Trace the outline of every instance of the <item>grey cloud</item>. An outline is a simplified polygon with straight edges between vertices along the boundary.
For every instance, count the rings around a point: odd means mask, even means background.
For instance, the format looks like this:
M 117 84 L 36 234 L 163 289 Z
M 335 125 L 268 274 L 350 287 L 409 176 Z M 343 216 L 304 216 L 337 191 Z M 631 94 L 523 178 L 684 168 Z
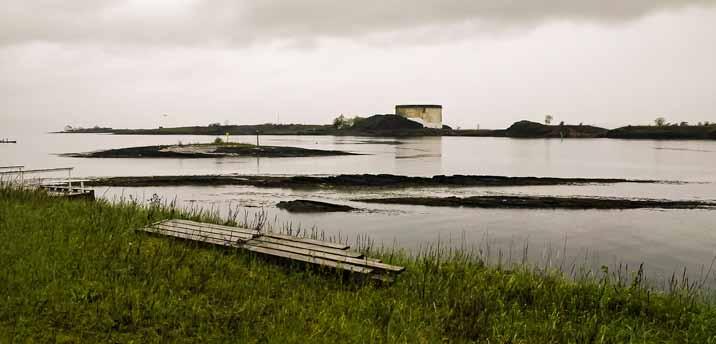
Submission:
M 630 20 L 661 10 L 677 9 L 689 6 L 712 6 L 715 2 L 710 0 L 555 0 L 506 1 L 488 0 L 414 0 L 410 1 L 388 0 L 341 1 L 331 0 L 253 0 L 203 0 L 159 1 L 153 6 L 141 1 L 82 0 L 43 0 L 39 1 L 11 0 L 0 9 L 0 43 L 5 45 L 38 41 L 79 43 L 90 42 L 144 44 L 223 44 L 236 45 L 259 41 L 288 40 L 309 40 L 321 37 L 359 37 L 368 35 L 399 32 L 405 30 L 425 30 L 456 26 L 461 27 L 470 26 L 476 30 L 458 30 L 464 37 L 482 28 L 518 29 L 557 19 L 609 22 Z

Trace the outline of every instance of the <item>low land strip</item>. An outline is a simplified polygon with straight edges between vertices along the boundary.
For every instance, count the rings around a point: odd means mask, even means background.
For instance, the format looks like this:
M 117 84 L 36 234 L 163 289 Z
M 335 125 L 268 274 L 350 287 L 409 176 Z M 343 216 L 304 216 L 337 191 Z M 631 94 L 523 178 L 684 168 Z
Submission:
M 260 187 L 289 188 L 349 188 L 353 187 L 386 188 L 436 187 L 488 187 L 519 186 L 561 185 L 636 183 L 666 183 L 665 181 L 649 180 L 639 180 L 612 178 L 564 178 L 542 177 L 520 177 L 477 175 L 438 175 L 431 177 L 419 177 L 385 174 L 343 174 L 332 176 L 273 176 L 251 175 L 202 175 L 170 176 L 138 176 L 97 178 L 85 184 L 91 186 L 134 187 L 160 186 L 203 185 L 246 185 Z
M 540 196 L 474 196 L 470 197 L 408 197 L 388 198 L 354 199 L 353 201 L 370 203 L 387 204 L 419 205 L 424 206 L 449 207 L 498 208 L 537 209 L 638 209 L 648 208 L 669 209 L 716 209 L 716 202 L 649 199 L 608 198 L 586 197 L 562 197 Z

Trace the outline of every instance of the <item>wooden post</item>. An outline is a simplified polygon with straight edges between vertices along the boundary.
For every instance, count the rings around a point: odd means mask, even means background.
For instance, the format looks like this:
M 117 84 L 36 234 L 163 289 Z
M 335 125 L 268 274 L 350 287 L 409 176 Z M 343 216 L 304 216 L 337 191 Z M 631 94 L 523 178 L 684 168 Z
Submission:
M 259 147 L 260 147 L 259 136 L 259 131 L 257 128 L 256 133 L 256 146 Z

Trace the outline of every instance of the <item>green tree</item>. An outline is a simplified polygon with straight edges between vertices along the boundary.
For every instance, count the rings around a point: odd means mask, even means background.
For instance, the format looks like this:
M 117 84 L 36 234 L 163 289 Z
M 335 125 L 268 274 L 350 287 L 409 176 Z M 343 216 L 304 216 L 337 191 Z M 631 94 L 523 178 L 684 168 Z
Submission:
M 333 121 L 333 126 L 339 129 L 343 128 L 346 124 L 346 119 L 344 115 L 342 113 L 340 116 L 336 117 Z
M 660 127 L 665 125 L 666 123 L 666 119 L 663 117 L 660 117 L 656 118 L 654 122 L 655 122 L 656 126 Z

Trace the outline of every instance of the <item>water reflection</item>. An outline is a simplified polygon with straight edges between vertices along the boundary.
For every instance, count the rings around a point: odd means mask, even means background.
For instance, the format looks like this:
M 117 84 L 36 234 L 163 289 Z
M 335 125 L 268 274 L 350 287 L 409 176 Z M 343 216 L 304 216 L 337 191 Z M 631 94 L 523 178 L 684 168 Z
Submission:
M 423 137 L 425 138 L 412 139 L 403 141 L 402 144 L 395 146 L 395 173 L 402 175 L 437 175 L 442 174 L 442 137 Z

